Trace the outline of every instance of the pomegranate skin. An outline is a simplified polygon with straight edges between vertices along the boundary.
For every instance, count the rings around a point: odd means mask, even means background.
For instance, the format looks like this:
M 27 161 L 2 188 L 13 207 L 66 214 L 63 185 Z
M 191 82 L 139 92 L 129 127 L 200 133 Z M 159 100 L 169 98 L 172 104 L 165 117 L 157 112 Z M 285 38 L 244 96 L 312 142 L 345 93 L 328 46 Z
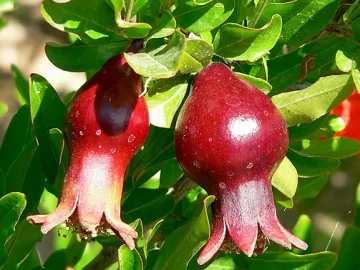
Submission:
M 210 194 L 215 195 L 216 199 L 212 206 L 214 219 L 212 234 L 198 260 L 199 264 L 203 264 L 210 260 L 221 247 L 225 246 L 224 239 L 228 235 L 240 251 L 244 252 L 248 256 L 252 256 L 256 248 L 258 235 L 265 235 L 265 237 L 290 249 L 292 244 L 302 249 L 306 249 L 307 245 L 284 229 L 277 219 L 271 186 L 271 178 L 274 172 L 286 154 L 288 147 L 288 134 L 286 124 L 282 116 L 270 99 L 257 88 L 236 76 L 226 65 L 219 63 L 214 63 L 202 70 L 195 78 L 191 92 L 180 112 L 176 125 L 175 138 L 175 146 L 176 156 L 185 173 L 194 181 L 201 186 Z
M 30 223 L 42 225 L 41 230 L 44 234 L 57 225 L 65 222 L 79 233 L 84 238 L 90 238 L 111 229 L 132 249 L 135 247 L 134 240 L 137 236 L 136 231 L 120 219 L 120 209 L 124 176 L 129 162 L 145 141 L 149 130 L 149 117 L 148 110 L 144 97 L 138 98 L 141 91 L 141 79 L 126 62 L 122 54 L 112 58 L 88 81 L 81 87 L 73 99 L 69 107 L 66 122 L 66 129 L 67 140 L 70 152 L 70 160 L 65 179 L 60 203 L 54 212 L 48 215 L 42 215 L 28 216 Z M 129 52 L 138 50 L 140 44 L 134 43 Z

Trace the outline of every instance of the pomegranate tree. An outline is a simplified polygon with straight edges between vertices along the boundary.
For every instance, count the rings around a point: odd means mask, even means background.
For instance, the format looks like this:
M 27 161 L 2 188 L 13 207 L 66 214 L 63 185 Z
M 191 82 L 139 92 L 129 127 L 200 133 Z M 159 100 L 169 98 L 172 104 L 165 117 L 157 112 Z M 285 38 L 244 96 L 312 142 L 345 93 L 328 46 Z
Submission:
M 274 172 L 284 158 L 288 148 L 288 134 L 286 124 L 282 116 L 270 99 L 256 87 L 241 79 L 224 64 L 214 63 L 201 71 L 195 78 L 190 95 L 183 106 L 177 121 L 175 136 L 175 146 L 177 159 L 186 174 L 210 194 L 215 195 L 216 199 L 212 206 L 214 219 L 212 234 L 198 260 L 199 264 L 205 264 L 221 249 L 235 249 L 244 253 L 248 256 L 252 256 L 255 249 L 263 249 L 267 238 L 289 249 L 294 245 L 301 249 L 306 249 L 307 245 L 287 231 L 278 221 L 272 193 L 271 178 Z
M 123 222 L 120 217 L 120 207 L 124 177 L 129 162 L 145 141 L 149 130 L 149 119 L 147 106 L 143 97 L 138 98 L 142 91 L 141 84 L 141 77 L 132 70 L 122 54 L 112 58 L 86 83 L 77 92 L 69 107 L 66 121 L 67 129 L 67 140 L 70 152 L 70 163 L 64 181 L 64 185 L 59 205 L 54 212 L 48 215 L 37 215 L 29 216 L 28 220 L 34 224 L 41 224 L 41 230 L 44 234 L 59 224 L 65 222 L 72 227 L 84 238 L 93 237 L 111 228 L 132 250 L 135 246 L 134 241 L 138 233 L 131 227 Z M 129 53 L 136 51 L 141 47 L 141 41 L 135 41 L 130 49 Z

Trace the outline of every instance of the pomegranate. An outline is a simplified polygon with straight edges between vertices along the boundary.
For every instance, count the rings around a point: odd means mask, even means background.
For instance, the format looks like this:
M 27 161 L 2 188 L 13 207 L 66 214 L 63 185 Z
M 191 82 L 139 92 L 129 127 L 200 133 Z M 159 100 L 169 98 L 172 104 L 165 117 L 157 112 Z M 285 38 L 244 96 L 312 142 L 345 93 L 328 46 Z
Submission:
M 215 195 L 216 199 L 212 206 L 213 214 L 213 227 L 211 236 L 198 258 L 198 263 L 202 265 L 209 261 L 221 249 L 227 251 L 231 250 L 240 251 L 251 257 L 256 252 L 264 250 L 265 246 L 269 239 L 289 249 L 293 245 L 301 249 L 307 249 L 307 244 L 297 238 L 287 231 L 278 221 L 272 193 L 271 178 L 274 172 L 286 154 L 288 147 L 288 134 L 286 124 L 282 116 L 269 98 L 257 88 L 235 75 L 226 65 L 219 63 L 214 63 L 204 69 L 196 76 L 190 95 L 182 108 L 176 124 L 175 139 L 175 147 L 177 159 L 186 174 L 210 194 Z
M 80 88 L 69 106 L 66 122 L 67 132 L 67 140 L 70 152 L 70 160 L 64 181 L 64 185 L 59 205 L 54 212 L 47 215 L 34 215 L 27 218 L 32 224 L 41 224 L 41 231 L 45 234 L 57 225 L 65 222 L 84 238 L 94 237 L 111 229 L 132 249 L 135 247 L 134 240 L 137 236 L 136 231 L 120 219 L 120 207 L 124 177 L 129 162 L 145 141 L 149 130 L 149 118 L 147 106 L 143 97 L 139 98 L 141 91 L 141 79 L 127 63 L 123 55 L 119 55 L 112 58 L 88 81 Z M 142 48 L 142 42 L 136 40 L 129 49 L 130 54 Z

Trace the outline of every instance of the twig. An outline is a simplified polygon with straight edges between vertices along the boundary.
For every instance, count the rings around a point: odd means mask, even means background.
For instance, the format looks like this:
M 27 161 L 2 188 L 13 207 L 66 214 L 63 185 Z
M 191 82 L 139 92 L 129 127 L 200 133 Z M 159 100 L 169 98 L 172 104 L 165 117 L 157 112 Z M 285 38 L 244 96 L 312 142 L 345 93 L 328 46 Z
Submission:
M 127 11 L 126 17 L 126 21 L 128 22 L 130 21 L 133 8 L 134 4 L 134 0 L 130 0 L 130 1 Z
M 176 203 L 178 203 L 196 184 L 186 176 L 185 175 L 181 177 L 179 181 L 175 184 L 173 194 L 175 202 Z

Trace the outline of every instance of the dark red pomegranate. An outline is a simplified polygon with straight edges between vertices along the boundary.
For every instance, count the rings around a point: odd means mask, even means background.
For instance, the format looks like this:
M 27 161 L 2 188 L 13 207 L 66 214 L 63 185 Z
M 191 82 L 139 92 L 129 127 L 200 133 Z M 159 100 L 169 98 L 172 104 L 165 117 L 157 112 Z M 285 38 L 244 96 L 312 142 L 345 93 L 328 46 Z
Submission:
M 264 248 L 265 242 L 269 239 L 289 249 L 293 245 L 301 249 L 306 249 L 307 245 L 287 231 L 279 222 L 276 214 L 271 185 L 271 178 L 274 172 L 286 154 L 288 147 L 288 134 L 286 124 L 282 116 L 269 98 L 257 88 L 236 76 L 226 65 L 219 63 L 214 63 L 201 71 L 195 78 L 191 92 L 181 111 L 176 125 L 175 142 L 176 156 L 185 173 L 209 193 L 215 195 L 216 199 L 212 206 L 214 219 L 212 234 L 198 260 L 199 264 L 205 264 L 221 249 L 235 249 L 244 253 L 248 256 L 253 256 L 254 250 Z
M 141 91 L 141 79 L 127 63 L 122 54 L 112 58 L 104 65 L 102 69 L 80 88 L 68 109 L 67 124 L 67 140 L 71 154 L 69 166 L 65 177 L 63 190 L 59 205 L 54 212 L 48 215 L 37 215 L 27 217 L 30 222 L 36 224 L 42 224 L 41 230 L 44 234 L 59 224 L 66 222 L 85 238 L 94 237 L 99 233 L 112 229 L 130 248 L 134 248 L 134 240 L 137 236 L 136 231 L 122 221 L 120 217 L 120 207 L 124 177 L 129 162 L 145 141 L 149 130 L 149 119 L 148 110 L 144 98 L 138 98 Z M 132 52 L 136 51 L 142 46 L 141 41 L 136 41 L 128 51 Z

